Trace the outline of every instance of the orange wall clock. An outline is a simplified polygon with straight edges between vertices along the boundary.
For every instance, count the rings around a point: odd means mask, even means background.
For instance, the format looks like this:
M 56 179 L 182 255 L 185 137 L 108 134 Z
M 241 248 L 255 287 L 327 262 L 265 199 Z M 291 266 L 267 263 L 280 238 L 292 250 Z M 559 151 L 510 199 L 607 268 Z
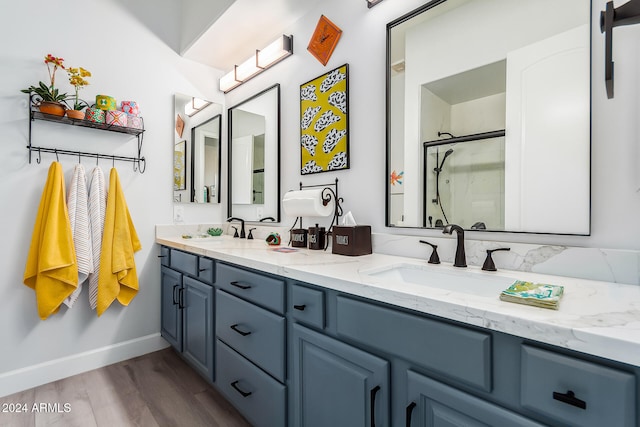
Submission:
M 307 48 L 310 53 L 320 61 L 323 65 L 327 64 L 339 40 L 343 30 L 339 28 L 326 17 L 322 14 L 321 16 Z

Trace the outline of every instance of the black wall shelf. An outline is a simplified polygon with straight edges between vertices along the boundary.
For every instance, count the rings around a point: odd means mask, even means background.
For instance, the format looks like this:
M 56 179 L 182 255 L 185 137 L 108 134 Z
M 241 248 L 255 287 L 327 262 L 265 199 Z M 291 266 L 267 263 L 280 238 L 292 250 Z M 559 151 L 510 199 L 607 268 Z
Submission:
M 36 101 L 33 97 L 30 97 L 30 106 L 29 111 L 30 115 L 28 144 L 26 148 L 29 150 L 29 163 L 31 163 L 33 152 L 37 153 L 36 163 L 41 163 L 41 152 L 52 153 L 65 155 L 98 159 L 109 159 L 113 161 L 119 161 L 132 162 L 134 170 L 143 173 L 146 169 L 146 159 L 141 155 L 144 132 L 144 129 L 116 126 L 104 123 L 97 123 L 81 119 L 75 119 L 64 116 L 62 117 L 43 113 L 37 110 Z M 36 120 L 59 123 L 59 124 L 83 127 L 135 136 L 137 140 L 137 157 L 120 156 L 101 153 L 96 153 L 68 150 L 46 147 L 40 147 L 32 145 L 32 123 Z

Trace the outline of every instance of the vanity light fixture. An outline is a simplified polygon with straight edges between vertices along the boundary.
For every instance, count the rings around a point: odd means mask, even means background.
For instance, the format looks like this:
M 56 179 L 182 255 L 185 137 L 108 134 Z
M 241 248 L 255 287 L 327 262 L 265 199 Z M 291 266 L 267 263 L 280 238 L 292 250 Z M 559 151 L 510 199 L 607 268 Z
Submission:
M 205 108 L 212 103 L 211 102 L 198 98 L 192 97 L 190 103 L 185 104 L 185 114 L 190 117 L 191 117 Z
M 256 50 L 255 54 L 239 65 L 235 65 L 233 70 L 221 77 L 219 82 L 220 90 L 225 93 L 230 91 L 259 74 L 293 53 L 293 36 L 283 35 L 261 50 Z
M 369 8 L 371 8 L 381 2 L 383 0 L 367 0 L 368 9 Z

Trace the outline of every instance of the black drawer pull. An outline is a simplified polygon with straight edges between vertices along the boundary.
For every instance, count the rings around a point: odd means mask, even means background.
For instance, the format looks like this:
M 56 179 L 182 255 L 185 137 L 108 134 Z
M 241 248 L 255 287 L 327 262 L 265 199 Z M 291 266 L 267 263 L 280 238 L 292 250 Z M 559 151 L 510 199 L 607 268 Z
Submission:
M 370 413 L 371 427 L 375 427 L 375 398 L 377 393 L 380 389 L 380 386 L 376 386 L 371 390 L 370 395 L 371 405 L 370 409 Z
M 304 311 L 306 307 L 306 305 L 302 304 L 304 305 L 296 305 L 292 306 L 295 307 L 293 308 L 300 311 Z
M 180 286 L 177 284 L 173 286 L 172 295 L 172 302 L 174 305 L 178 304 L 177 298 L 176 295 L 176 289 Z
M 238 386 L 239 381 L 237 380 L 230 384 L 231 386 L 232 387 L 245 398 L 251 395 L 253 393 L 251 392 L 246 392 L 240 389 Z
M 199 273 L 200 272 L 208 271 L 208 268 L 201 268 L 203 269 L 199 269 Z
M 179 309 L 183 309 L 185 308 L 184 303 L 184 288 L 180 288 L 178 292 L 178 297 L 179 295 L 178 301 L 178 305 Z
M 411 425 L 411 421 L 412 413 L 414 409 L 417 405 L 415 402 L 411 402 L 406 408 L 406 427 L 410 427 Z
M 237 281 L 233 281 L 229 283 L 231 284 L 231 285 L 244 290 L 249 289 L 252 287 L 249 285 L 244 285 Z
M 565 394 L 557 392 L 553 392 L 553 399 L 557 400 L 564 403 L 586 410 L 586 402 L 575 397 L 575 395 L 573 391 L 570 390 Z
M 243 336 L 246 336 L 251 334 L 251 332 L 249 331 L 243 331 L 239 329 L 238 328 L 239 325 L 237 324 L 233 324 L 235 325 L 231 325 L 230 328 L 239 334 Z
M 165 258 L 169 256 L 165 255 L 159 255 L 156 257 L 161 258 Z

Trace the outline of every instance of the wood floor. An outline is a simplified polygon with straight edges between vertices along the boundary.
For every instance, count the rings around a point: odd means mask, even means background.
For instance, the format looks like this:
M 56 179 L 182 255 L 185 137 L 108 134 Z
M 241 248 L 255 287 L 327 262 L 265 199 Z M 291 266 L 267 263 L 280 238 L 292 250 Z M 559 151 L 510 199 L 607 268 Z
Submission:
M 244 427 L 250 425 L 221 395 L 194 371 L 170 348 L 64 379 L 5 397 L 0 397 L 0 427 L 42 427 L 46 426 L 83 427 L 99 426 L 112 427 L 140 426 L 179 427 Z M 26 405 L 27 413 L 2 412 L 13 408 L 5 406 L 12 404 Z

